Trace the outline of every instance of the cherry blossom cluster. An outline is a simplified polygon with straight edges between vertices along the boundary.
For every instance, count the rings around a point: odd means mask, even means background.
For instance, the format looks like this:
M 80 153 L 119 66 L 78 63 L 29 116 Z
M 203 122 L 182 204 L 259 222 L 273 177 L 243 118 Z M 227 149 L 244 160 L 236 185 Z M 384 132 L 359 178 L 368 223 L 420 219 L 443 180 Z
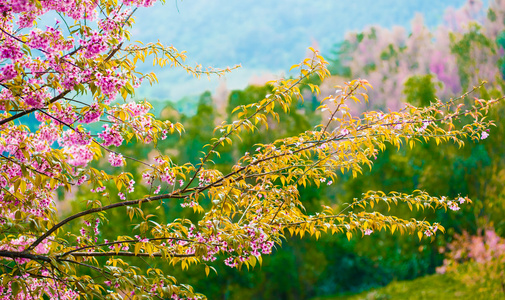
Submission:
M 125 164 L 125 160 L 122 154 L 111 151 L 110 153 L 109 151 L 109 156 L 108 160 L 111 165 L 115 167 L 119 167 L 124 165 Z
M 118 127 L 116 126 L 109 127 L 109 126 L 110 125 L 106 124 L 104 125 L 103 126 L 104 130 L 100 133 L 97 135 L 102 139 L 102 143 L 105 147 L 106 146 L 114 145 L 120 147 L 124 140 L 120 132 Z
M 127 103 L 122 105 L 121 104 L 121 109 L 129 113 L 131 117 L 143 116 L 147 114 L 149 112 L 150 108 L 149 106 L 144 103 L 130 102 Z
M 153 5 L 156 1 L 157 0 L 123 0 L 123 3 L 126 5 L 132 5 L 136 6 L 149 7 Z
M 463 204 L 466 202 L 465 198 L 461 197 L 460 197 L 456 200 L 455 201 L 447 200 L 447 197 L 443 196 L 440 200 L 441 203 L 446 202 L 449 209 L 450 209 L 454 211 L 460 210 L 460 208 L 458 204 Z
M 98 22 L 98 25 L 102 32 L 103 32 L 109 35 L 114 36 L 118 35 L 121 29 L 121 26 L 131 14 L 131 10 L 130 9 L 126 9 L 122 11 L 112 11 L 108 18 L 102 19 Z
M 36 239 L 32 237 L 27 237 L 23 235 L 16 238 L 11 239 L 9 243 L 0 245 L 0 250 L 15 251 L 22 251 L 28 246 Z M 49 252 L 50 243 L 47 239 L 35 247 L 33 251 L 37 254 L 45 254 Z M 16 258 L 15 261 L 20 264 L 23 264 L 28 262 L 31 260 L 24 258 Z
M 68 164 L 75 166 L 86 166 L 89 162 L 93 160 L 93 155 L 94 155 L 92 151 L 89 147 L 85 146 L 73 146 L 75 145 L 68 147 L 64 148 L 64 152 L 70 156 L 67 160 Z
M 135 183 L 136 183 L 134 179 L 131 179 L 128 184 L 127 191 L 129 193 L 133 193 L 135 189 Z
M 125 76 L 122 74 L 109 69 L 104 73 L 106 74 L 98 73 L 96 75 L 96 83 L 101 89 L 103 94 L 107 97 L 104 101 L 105 104 L 110 104 L 112 100 L 114 100 L 120 90 L 127 82 Z M 99 53 L 98 51 L 95 55 Z
M 165 168 L 163 173 L 161 174 L 160 179 L 162 182 L 166 182 L 169 185 L 174 185 L 176 181 L 175 175 L 173 171 L 169 167 Z
M 0 194 L 0 214 L 5 218 L 9 220 L 15 220 L 16 212 L 24 212 L 27 221 L 31 218 L 41 218 L 43 221 L 48 219 L 47 213 L 54 207 L 52 192 L 60 185 L 58 185 L 53 188 L 45 186 L 35 189 L 33 183 L 29 182 L 27 185 L 27 190 L 23 193 L 19 193 L 23 198 L 15 197 L 11 197 L 14 193 L 14 186 L 4 187 Z M 20 166 L 16 164 L 13 164 L 9 166 L 4 165 L 0 166 L 0 170 L 4 171 L 4 174 L 10 174 L 16 176 L 21 176 L 22 174 Z M 7 185 L 7 181 L 2 175 L 0 179 L 0 184 Z M 1 218 L 0 221 L 0 225 L 5 223 L 5 219 Z M 29 199 L 35 199 L 30 202 Z
M 21 59 L 24 55 L 19 46 L 19 45 L 13 38 L 9 37 L 4 37 L 5 39 L 2 44 L 0 48 L 0 59 L 9 59 L 13 61 L 15 61 Z
M 482 140 L 487 138 L 488 136 L 489 138 L 489 130 L 485 130 L 487 131 L 483 131 L 481 134 L 481 138 Z
M 188 231 L 188 237 L 198 243 L 202 243 L 207 245 L 207 253 L 201 258 L 205 261 L 214 261 L 218 258 L 216 256 L 220 250 L 226 250 L 226 242 L 223 242 L 222 237 L 218 234 L 205 235 L 200 232 L 195 232 L 196 229 L 194 225 L 191 225 Z M 194 254 L 196 250 L 194 246 L 190 247 L 186 249 L 186 254 Z M 185 241 L 177 241 L 178 244 L 182 246 L 186 245 L 188 243 Z M 212 228 L 212 224 L 213 223 L 209 222 L 205 225 L 208 229 Z
M 122 251 L 127 251 L 129 250 L 129 246 L 128 243 L 125 243 L 120 245 L 120 249 L 124 250 Z M 107 247 L 111 250 L 114 250 L 115 248 L 114 244 L 112 244 L 109 246 Z M 109 240 L 108 239 L 104 239 L 104 244 L 109 244 Z
M 273 245 L 274 247 L 274 242 L 268 240 L 268 236 L 260 229 L 250 227 L 246 229 L 249 236 L 251 239 L 251 246 L 252 252 L 251 250 L 250 254 L 256 257 L 260 256 L 262 254 L 271 254 L 272 250 Z
M 176 249 L 184 248 L 184 254 L 195 254 L 197 245 L 206 245 L 206 254 L 201 257 L 203 261 L 213 262 L 218 259 L 218 255 L 222 253 L 228 256 L 224 261 L 225 265 L 233 268 L 239 266 L 239 264 L 249 260 L 251 256 L 258 257 L 264 255 L 271 254 L 274 243 L 269 236 L 260 228 L 253 224 L 244 225 L 241 229 L 243 239 L 248 240 L 247 246 L 239 245 L 235 248 L 230 242 L 232 238 L 231 233 L 214 230 L 218 223 L 207 220 L 199 230 L 193 224 L 188 228 L 187 239 L 169 239 L 165 242 L 161 243 L 160 246 Z M 273 233 L 279 232 L 277 228 L 273 228 Z M 148 242 L 148 239 L 144 239 L 143 242 Z M 136 238 L 141 242 L 141 237 Z
M 134 127 L 134 130 L 142 136 L 144 137 L 144 143 L 148 144 L 152 142 L 153 140 L 153 136 L 152 132 L 153 126 L 153 118 L 151 117 L 141 116 L 136 118 L 136 122 L 137 126 Z
M 232 268 L 236 267 L 241 263 L 245 262 L 249 260 L 251 256 L 259 257 L 263 254 L 270 254 L 275 243 L 269 240 L 269 237 L 264 233 L 262 229 L 258 229 L 253 225 L 245 225 L 244 228 L 248 239 L 250 239 L 250 249 L 240 249 L 242 250 L 240 254 L 233 255 L 224 260 L 224 264 Z M 235 250 L 231 248 L 228 248 L 227 251 L 232 252 Z M 222 246 L 226 247 L 227 243 Z M 274 228 L 274 232 L 276 231 Z
M 107 36 L 102 35 L 97 31 L 93 31 L 84 34 L 84 39 L 79 40 L 81 48 L 85 49 L 83 55 L 86 58 L 92 59 L 101 53 L 106 51 L 109 47 L 107 40 Z
M 73 106 L 67 104 L 63 104 L 65 105 L 53 106 L 44 113 L 36 112 L 35 115 L 36 119 L 41 123 L 39 127 L 47 124 L 51 125 L 52 124 L 56 125 L 73 124 L 77 119 L 77 115 L 75 111 Z M 41 122 L 47 122 L 46 123 Z
M 112 145 L 119 146 L 125 141 L 121 133 L 126 129 L 130 129 L 138 136 L 144 137 L 143 138 L 144 143 L 151 143 L 155 135 L 159 135 L 159 132 L 155 131 L 154 120 L 153 116 L 148 114 L 151 107 L 145 103 L 128 102 L 128 103 L 114 107 L 109 110 L 108 120 L 112 122 L 111 127 L 107 124 L 103 125 L 104 130 L 97 135 L 101 138 L 103 146 L 108 146 Z M 125 111 L 128 115 L 127 120 L 122 120 L 118 118 L 119 112 L 124 113 Z M 166 138 L 167 131 L 166 129 L 161 132 L 161 137 L 162 139 Z M 96 116 L 100 113 L 99 110 L 95 109 L 93 114 Z
M 86 226 L 90 229 L 87 229 L 83 227 L 79 230 L 80 236 L 77 237 L 77 242 L 79 243 L 85 241 L 92 241 L 97 242 L 98 240 L 98 236 L 100 233 L 99 227 L 100 221 L 97 217 L 93 222 L 91 222 L 87 220 L 84 221 L 85 226 Z M 94 238 L 92 238 L 91 233 L 95 234 L 94 235 Z M 90 251 L 93 249 L 89 249 Z
M 0 90 L 0 108 L 1 110 L 5 110 L 6 108 L 5 103 L 11 99 L 13 99 L 13 95 L 11 91 L 8 89 L 4 89 Z
M 425 234 L 428 238 L 429 237 L 433 235 L 437 232 L 438 228 L 438 224 L 436 223 L 434 223 L 434 224 L 424 231 L 424 236 Z
M 250 240 L 250 249 L 242 249 L 241 253 L 236 255 L 231 256 L 224 260 L 224 264 L 232 268 L 237 267 L 239 262 L 244 262 L 249 260 L 250 256 L 259 257 L 263 254 L 271 254 L 274 243 L 273 241 L 269 240 L 269 236 L 260 228 L 258 228 L 254 224 L 250 225 L 247 225 L 243 227 L 246 233 L 247 238 Z M 225 242 L 222 243 L 221 250 L 232 254 L 235 250 L 229 247 L 229 245 Z M 273 231 L 276 232 L 275 228 Z
M 142 178 L 145 180 L 146 184 L 150 185 L 151 184 L 153 183 L 154 177 L 152 173 L 150 172 L 145 172 L 143 173 L 142 174 Z
M 24 96 L 24 103 L 27 109 L 37 108 L 41 108 L 45 106 L 46 101 L 50 99 L 50 95 L 49 90 L 47 87 L 41 88 L 42 89 L 33 90 L 29 87 L 25 87 L 23 90 Z
M 103 113 L 102 109 L 101 111 L 98 104 L 99 103 L 95 103 L 89 106 L 89 110 L 83 115 L 80 121 L 80 122 L 85 123 L 87 124 L 92 123 L 99 121 L 101 116 Z
M 172 293 L 171 299 L 176 300 L 199 300 L 202 298 L 198 297 L 182 297 L 174 293 L 173 295 Z
M 98 193 L 103 192 L 107 189 L 106 188 L 105 186 L 100 186 L 102 187 L 99 187 L 95 189 L 93 189 L 89 190 L 93 193 L 96 193 L 94 192 Z
M 86 19 L 91 20 L 96 18 L 96 8 L 97 4 L 96 1 L 90 0 L 76 1 L 78 0 L 62 1 L 41 1 L 39 8 L 34 1 L 18 0 L 0 0 L 0 12 L 7 14 L 22 14 L 19 16 L 18 25 L 22 28 L 31 27 L 36 18 L 52 10 L 62 13 L 76 20 Z
M 199 173 L 198 178 L 199 182 L 199 186 L 203 186 L 211 183 L 215 180 L 215 176 L 212 172 L 204 170 L 203 170 Z
M 74 46 L 74 41 L 72 38 L 68 39 L 65 39 L 61 31 L 53 27 L 47 26 L 45 31 L 38 28 L 33 29 L 30 33 L 28 37 L 27 45 L 34 49 L 37 49 L 45 53 L 52 54 L 56 54 L 62 51 L 70 51 Z
M 64 131 L 63 131 L 62 135 L 58 138 L 58 143 L 63 147 L 82 146 L 86 146 L 90 144 L 91 142 L 91 137 L 90 132 L 86 133 L 69 129 Z
M 189 208 L 195 207 L 199 204 L 196 201 L 192 200 L 188 202 L 184 202 L 179 205 L 184 208 L 190 207 Z
M 2 143 L 0 143 L 0 151 L 3 153 L 7 153 L 11 155 L 20 161 L 27 161 L 23 154 L 21 145 L 26 141 L 29 135 L 28 131 L 24 130 L 21 126 L 13 126 L 6 130 L 7 134 L 2 137 Z
M 7 81 L 12 79 L 18 76 L 18 73 L 13 64 L 10 64 L 0 68 L 0 82 Z
M 51 89 L 60 92 L 64 91 L 54 83 L 59 82 L 67 90 L 72 90 L 75 86 L 92 82 L 101 89 L 101 93 L 106 96 L 103 103 L 110 103 L 125 84 L 127 79 L 124 74 L 111 68 L 106 69 L 100 68 L 91 60 L 102 54 L 117 50 L 124 37 L 123 26 L 129 26 L 128 20 L 131 14 L 131 9 L 119 6 L 106 14 L 100 16 L 97 8 L 98 2 L 91 0 L 82 0 L 59 1 L 53 0 L 40 2 L 20 0 L 0 0 L 0 11 L 2 15 L 2 32 L 0 32 L 0 59 L 5 60 L 0 71 L 0 82 L 7 84 L 16 77 L 22 75 L 27 84 L 20 95 L 14 97 L 27 108 L 42 108 L 52 96 Z M 47 26 L 43 29 L 39 28 L 34 28 L 28 32 L 17 30 L 16 26 L 20 28 L 32 27 L 36 18 L 50 11 L 55 11 L 77 21 L 85 20 L 96 22 L 98 30 L 94 30 L 89 27 L 74 36 L 65 37 L 64 30 L 58 20 L 54 26 Z M 152 5 L 155 1 L 124 1 L 125 5 L 148 6 Z M 22 47 L 27 47 L 40 56 L 26 52 Z M 137 78 L 132 78 L 132 82 L 136 85 L 140 82 Z M 13 96 L 10 92 L 5 91 L 3 96 Z M 42 85 L 42 88 L 33 86 L 35 84 Z
M 36 300 L 40 299 L 44 296 L 48 296 L 50 299 L 73 300 L 79 298 L 79 293 L 69 289 L 67 285 L 59 283 L 57 281 L 50 279 L 41 279 L 30 277 L 26 274 L 22 276 L 14 276 L 13 280 L 22 279 L 27 289 L 25 292 L 22 288 L 15 296 L 13 293 L 12 287 L 13 281 L 8 282 L 7 286 L 0 285 L 0 300 Z M 41 273 L 42 276 L 49 277 L 53 274 L 44 269 Z

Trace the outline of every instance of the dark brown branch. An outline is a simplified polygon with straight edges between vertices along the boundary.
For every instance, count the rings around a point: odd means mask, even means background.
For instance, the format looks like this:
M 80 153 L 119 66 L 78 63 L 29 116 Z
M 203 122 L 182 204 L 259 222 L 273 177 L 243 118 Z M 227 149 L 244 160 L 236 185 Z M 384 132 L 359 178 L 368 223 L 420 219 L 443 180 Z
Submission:
M 13 115 L 10 117 L 0 120 L 0 126 L 1 126 L 9 122 L 17 119 L 33 112 L 39 109 L 37 108 L 31 108 L 33 109 L 26 110 L 17 114 Z M 53 98 L 46 103 L 46 105 L 56 102 L 61 99 L 65 96 L 71 91 L 69 90 L 65 90 L 57 96 Z
M 19 258 L 24 258 L 32 260 L 40 261 L 51 262 L 51 259 L 48 257 L 43 255 L 29 254 L 31 253 L 12 251 L 0 250 L 0 257 L 5 257 L 14 259 Z
M 114 208 L 133 205 L 160 200 L 171 198 L 186 198 L 186 196 L 172 195 L 159 195 L 156 196 L 138 199 L 126 201 L 121 202 L 112 204 L 105 206 L 89 209 L 70 216 L 63 220 L 58 223 L 52 227 L 45 233 L 32 243 L 24 252 L 27 252 L 33 249 L 45 239 L 58 229 L 67 223 L 73 220 L 83 216 L 112 209 Z
M 69 251 L 57 256 L 58 257 L 64 257 L 73 253 L 88 249 L 96 248 L 105 246 L 109 246 L 118 244 L 122 244 L 135 243 L 139 241 L 137 240 L 127 240 L 125 241 L 117 241 L 87 246 L 82 247 L 72 250 Z M 193 240 L 180 238 L 166 237 L 162 237 L 164 238 L 152 238 L 147 240 L 150 241 L 165 240 L 184 241 L 190 243 L 204 244 L 206 243 L 198 242 Z
M 72 256 L 77 257 L 98 257 L 121 256 L 126 256 L 131 257 L 135 256 L 144 257 L 162 257 L 163 253 L 157 252 L 151 254 L 145 253 L 138 253 L 136 254 L 132 252 L 121 251 L 117 252 L 113 251 L 108 251 L 110 252 L 75 252 L 71 254 Z M 193 257 L 196 255 L 194 254 L 175 254 L 171 253 L 167 256 L 174 257 Z
M 0 154 L 0 158 L 3 158 L 9 161 L 22 167 L 24 166 L 25 167 L 31 171 L 35 172 L 39 174 L 56 180 L 60 182 L 65 184 L 66 183 L 71 185 L 75 185 L 74 183 L 68 182 L 65 181 L 55 177 L 52 177 L 47 174 L 37 170 L 30 166 L 26 165 L 23 164 L 15 160 L 10 157 L 5 156 L 2 154 Z

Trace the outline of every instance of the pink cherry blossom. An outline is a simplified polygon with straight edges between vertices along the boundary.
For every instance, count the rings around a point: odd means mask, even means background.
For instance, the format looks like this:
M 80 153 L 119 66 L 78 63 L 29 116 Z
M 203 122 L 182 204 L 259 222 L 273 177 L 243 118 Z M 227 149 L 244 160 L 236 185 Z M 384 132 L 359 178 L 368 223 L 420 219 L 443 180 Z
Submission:
M 108 160 L 111 165 L 115 167 L 119 167 L 124 165 L 124 159 L 122 154 L 113 152 L 109 152 L 109 158 Z

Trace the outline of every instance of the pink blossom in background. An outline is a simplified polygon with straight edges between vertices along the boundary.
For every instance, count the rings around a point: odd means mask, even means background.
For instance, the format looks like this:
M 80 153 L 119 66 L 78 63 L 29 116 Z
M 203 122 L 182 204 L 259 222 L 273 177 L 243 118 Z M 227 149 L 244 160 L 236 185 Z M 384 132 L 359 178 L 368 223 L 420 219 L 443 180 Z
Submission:
M 437 96 L 442 99 L 448 99 L 458 95 L 463 91 L 460 75 L 461 71 L 468 75 L 468 87 L 477 85 L 483 80 L 489 81 L 488 86 L 497 86 L 496 80 L 500 78 L 500 73 L 498 67 L 498 59 L 503 56 L 504 51 L 495 47 L 494 42 L 498 34 L 505 29 L 505 0 L 491 1 L 490 6 L 497 15 L 496 20 L 492 21 L 486 17 L 487 8 L 483 6 L 482 1 L 470 1 L 460 9 L 448 9 L 445 15 L 443 24 L 430 31 L 424 24 L 422 15 L 416 15 L 412 21 L 412 29 L 411 34 L 397 28 L 387 29 L 376 26 L 364 30 L 362 42 L 358 42 L 356 33 L 347 34 L 346 39 L 351 45 L 350 60 L 344 62 L 351 70 L 352 77 L 367 78 L 374 88 L 369 92 L 370 98 L 370 106 L 381 109 L 385 107 L 398 108 L 403 106 L 404 92 L 404 82 L 413 75 L 434 75 L 437 92 Z M 471 29 L 472 22 L 477 22 L 481 24 L 482 28 L 481 32 L 491 39 L 492 49 L 476 43 L 471 45 L 470 53 L 471 63 L 462 65 L 450 48 L 458 41 Z M 441 82 L 441 86 L 436 85 Z
M 465 231 L 460 235 L 456 233 L 454 241 L 447 246 L 448 250 L 443 266 L 437 268 L 437 273 L 445 273 L 452 266 L 470 260 L 482 264 L 505 255 L 505 239 L 504 239 L 497 235 L 493 228 L 487 228 L 478 231 L 477 235 L 471 235 Z

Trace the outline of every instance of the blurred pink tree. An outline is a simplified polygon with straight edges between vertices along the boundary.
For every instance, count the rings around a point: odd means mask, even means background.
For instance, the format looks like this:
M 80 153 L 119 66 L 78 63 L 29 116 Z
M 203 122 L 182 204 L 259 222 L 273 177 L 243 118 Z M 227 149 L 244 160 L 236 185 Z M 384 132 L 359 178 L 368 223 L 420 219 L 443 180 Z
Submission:
M 375 26 L 367 29 L 362 33 L 350 33 L 346 38 L 347 43 L 346 64 L 350 69 L 352 77 L 366 77 L 375 88 L 371 93 L 372 105 L 378 108 L 386 108 L 397 109 L 401 107 L 404 96 L 404 84 L 412 76 L 432 75 L 439 98 L 450 98 L 473 86 L 477 85 L 484 80 L 490 81 L 488 87 L 499 88 L 497 80 L 501 79 L 497 61 L 503 56 L 503 49 L 494 42 L 504 29 L 505 1 L 500 0 L 492 1 L 487 9 L 480 0 L 470 0 L 460 9 L 447 9 L 444 18 L 444 23 L 431 31 L 427 28 L 421 15 L 415 15 L 410 34 L 403 27 L 394 27 L 390 29 Z

